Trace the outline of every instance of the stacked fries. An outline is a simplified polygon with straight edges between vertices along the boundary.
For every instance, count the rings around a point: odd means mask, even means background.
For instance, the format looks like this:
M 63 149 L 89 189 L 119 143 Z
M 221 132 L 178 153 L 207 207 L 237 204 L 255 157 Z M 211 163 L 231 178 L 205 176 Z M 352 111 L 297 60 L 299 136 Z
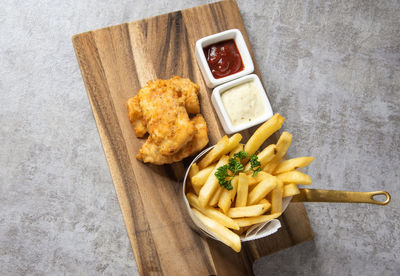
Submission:
M 292 141 L 292 135 L 288 132 L 283 132 L 276 144 L 272 144 L 257 153 L 259 148 L 272 134 L 280 129 L 285 119 L 280 114 L 276 114 L 258 128 L 245 145 L 239 143 L 243 137 L 239 134 L 235 134 L 229 138 L 225 136 L 197 163 L 193 164 L 189 171 L 188 192 L 186 196 L 193 212 L 206 227 L 220 240 L 237 252 L 241 249 L 240 235 L 244 233 L 254 224 L 264 223 L 280 216 L 282 212 L 282 198 L 292 196 L 299 193 L 298 185 L 311 185 L 311 177 L 295 169 L 307 166 L 313 161 L 314 157 L 301 157 L 282 161 Z M 243 166 L 239 173 L 230 175 L 229 189 L 220 183 L 216 173 L 221 166 L 226 166 L 239 152 L 247 157 L 239 160 Z M 252 170 L 253 166 L 249 161 L 250 157 L 257 160 L 259 168 L 257 172 Z

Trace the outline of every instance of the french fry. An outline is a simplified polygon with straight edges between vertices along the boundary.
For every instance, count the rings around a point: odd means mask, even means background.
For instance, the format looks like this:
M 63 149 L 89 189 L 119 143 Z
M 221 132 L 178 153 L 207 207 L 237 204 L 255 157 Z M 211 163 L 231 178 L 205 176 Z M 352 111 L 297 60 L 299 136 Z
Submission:
M 269 162 L 263 167 L 263 171 L 267 172 L 268 173 L 273 173 L 275 169 L 279 164 L 279 163 L 286 153 L 289 148 L 292 141 L 292 134 L 289 134 L 291 133 L 285 131 L 284 133 L 283 131 L 276 145 L 276 153 L 275 155 L 270 162 Z
M 192 208 L 193 213 L 197 216 L 202 223 L 211 231 L 213 232 L 215 236 L 238 253 L 241 249 L 241 243 L 239 235 L 236 234 L 224 226 L 204 215 L 200 212 L 197 210 Z
M 279 174 L 297 169 L 298 168 L 305 167 L 312 163 L 314 159 L 314 157 L 297 157 L 299 158 L 295 158 L 287 160 L 286 160 L 280 163 L 275 170 L 275 174 Z
M 199 168 L 197 164 L 198 163 L 193 163 L 191 167 L 188 175 L 190 179 L 196 174 L 198 173 L 200 169 Z
M 247 231 L 250 227 L 251 226 L 246 226 L 248 227 L 240 227 L 240 229 L 238 230 L 233 230 L 233 232 L 234 232 L 239 235 L 240 235 Z
M 222 156 L 222 154 L 228 146 L 229 144 L 229 140 L 227 136 L 225 134 L 225 136 L 221 138 L 215 146 L 215 147 L 210 150 L 202 159 L 198 164 L 199 168 L 202 169 L 208 166 Z
M 275 177 L 271 175 L 267 175 L 265 179 L 263 180 L 258 184 L 253 189 L 249 194 L 248 199 L 248 205 L 252 205 L 256 204 L 269 193 L 276 187 L 277 183 L 276 177 Z
M 287 184 L 283 186 L 283 197 L 287 197 L 296 195 L 300 193 L 300 192 L 296 184 L 290 183 L 292 184 Z
M 194 187 L 191 181 L 191 177 L 199 171 L 199 169 L 196 163 L 193 163 L 189 171 L 188 176 L 187 187 L 187 191 L 195 191 Z
M 235 207 L 241 207 L 246 206 L 248 198 L 248 178 L 246 174 L 244 173 L 239 173 L 239 176 L 238 185 L 236 198 Z
M 194 186 L 192 182 L 193 191 L 194 191 L 196 195 L 200 195 L 199 194 L 201 187 L 202 186 Z
M 195 193 L 195 191 L 189 178 L 187 181 L 187 184 L 185 188 L 185 192 L 190 192 Z
M 243 151 L 243 149 L 244 145 L 242 144 L 240 144 L 230 152 L 229 157 L 232 158 L 233 158 L 234 154 L 239 152 L 242 151 Z
M 272 190 L 270 193 L 269 192 L 265 198 L 268 202 L 272 202 L 271 201 L 272 192 L 271 194 Z
M 248 175 L 247 174 L 248 180 L 248 185 L 249 187 L 253 186 L 258 183 L 255 177 L 252 177 L 252 173 Z
M 266 178 L 271 174 L 265 173 L 267 172 L 259 171 L 256 176 L 253 177 L 252 174 L 248 175 L 249 181 L 248 186 L 249 184 L 249 187 L 253 186 L 257 184 Z
M 279 162 L 272 160 L 270 162 L 265 165 L 262 169 L 263 171 L 268 173 L 271 174 L 273 173 L 275 167 L 276 168 L 279 164 Z
M 238 133 L 235 134 L 229 138 L 229 142 L 228 145 L 222 153 L 222 155 L 225 155 L 229 153 L 236 148 L 239 144 L 242 138 L 242 135 Z
M 289 172 L 283 173 L 276 176 L 278 178 L 285 184 L 296 183 L 294 184 L 303 185 L 311 185 L 312 183 L 311 178 L 307 175 L 298 171 L 291 171 Z
M 214 169 L 209 176 L 206 182 L 202 187 L 200 190 L 199 194 L 199 198 L 200 204 L 202 207 L 206 207 L 211 198 L 219 186 L 219 184 L 218 180 L 215 175 L 216 170 L 221 166 L 222 166 L 228 163 L 229 157 L 227 156 L 223 156 L 218 162 Z
M 210 174 L 211 174 L 215 167 L 215 165 L 210 165 L 210 166 L 203 169 L 199 171 L 193 176 L 191 178 L 192 185 L 197 195 L 198 195 L 201 188 L 204 185 L 208 178 Z
M 280 216 L 282 214 L 280 213 L 272 213 L 274 214 L 267 215 L 263 215 L 255 217 L 240 218 L 234 219 L 233 219 L 240 227 L 244 227 L 249 226 L 256 224 L 267 222 Z
M 257 156 L 258 156 L 258 160 L 261 164 L 261 167 L 265 166 L 269 161 L 273 159 L 276 154 L 276 146 L 275 144 L 271 144 L 262 150 Z
M 282 213 L 282 206 L 283 188 L 283 183 L 278 177 L 277 180 L 277 184 L 274 190 L 272 190 L 271 195 L 271 213 Z
M 248 193 L 249 194 L 250 194 L 252 190 L 256 187 L 256 185 L 252 185 L 250 186 L 249 184 Z
M 267 202 L 266 203 L 248 206 L 240 207 L 236 207 L 230 208 L 227 214 L 230 218 L 250 217 L 259 216 L 266 212 L 271 206 L 272 205 Z
M 258 204 L 265 204 L 266 203 L 271 204 L 270 201 L 269 201 L 265 198 L 264 198 L 260 200 Z
M 238 183 L 238 177 L 234 177 L 231 182 L 233 187 L 232 190 L 223 189 L 222 193 L 219 199 L 218 205 L 225 214 L 227 213 L 236 195 Z
M 257 150 L 264 142 L 267 139 L 275 132 L 280 129 L 284 121 L 284 118 L 278 113 L 276 113 L 267 121 L 260 126 L 254 133 L 247 142 L 244 148 L 244 151 L 249 155 L 254 154 Z
M 186 196 L 188 201 L 191 206 L 210 218 L 227 227 L 235 230 L 239 230 L 239 227 L 236 222 L 216 209 L 211 207 L 204 207 L 206 208 L 201 207 L 197 196 L 192 193 L 188 193 Z
M 260 153 L 257 154 L 258 160 L 260 163 L 262 168 L 271 160 L 274 158 L 276 149 L 276 145 L 275 144 L 271 144 L 263 149 Z M 250 170 L 252 164 L 248 163 L 245 168 L 245 172 L 246 171 Z
M 211 198 L 209 202 L 209 205 L 214 207 L 218 204 L 219 200 L 221 194 L 225 188 L 221 186 L 219 186 Z

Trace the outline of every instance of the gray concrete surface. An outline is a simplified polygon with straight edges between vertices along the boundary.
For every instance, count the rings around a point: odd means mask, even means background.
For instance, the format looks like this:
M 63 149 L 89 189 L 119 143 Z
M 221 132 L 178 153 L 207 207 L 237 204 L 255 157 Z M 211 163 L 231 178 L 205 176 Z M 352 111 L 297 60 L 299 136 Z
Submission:
M 271 102 L 276 110 L 287 118 L 284 128 L 295 134 L 290 156 L 312 155 L 317 158 L 308 171 L 316 188 L 346 189 L 360 191 L 387 190 L 393 195 L 392 203 L 388 206 L 333 204 L 306 204 L 315 235 L 315 240 L 260 259 L 254 265 L 255 275 L 398 275 L 400 268 L 399 146 L 400 142 L 400 3 L 394 1 L 238 1 Z M 28 1 L 3 1 L 0 5 L 0 269 L 0 275 L 24 275 L 71 274 L 94 275 L 134 275 L 138 274 L 105 158 L 71 43 L 71 36 L 76 33 L 203 4 L 208 1 L 180 1 L 173 4 L 167 1 L 78 1 Z

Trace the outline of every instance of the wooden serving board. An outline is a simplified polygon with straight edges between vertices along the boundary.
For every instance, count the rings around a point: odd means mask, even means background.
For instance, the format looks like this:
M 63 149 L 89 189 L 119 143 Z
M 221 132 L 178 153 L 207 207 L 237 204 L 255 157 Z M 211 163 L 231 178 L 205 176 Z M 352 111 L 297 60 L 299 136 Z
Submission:
M 245 275 L 252 274 L 252 264 L 255 259 L 268 254 L 294 245 L 312 238 L 313 234 L 303 203 L 291 203 L 281 219 L 282 227 L 276 234 L 260 240 L 244 243 L 240 254 L 235 253 L 229 248 L 213 240 L 203 238 L 189 228 L 184 219 L 185 211 L 178 202 L 181 181 L 190 158 L 177 164 L 161 166 L 142 164 L 135 157 L 144 140 L 136 138 L 129 121 L 125 102 L 136 93 L 149 80 L 158 78 L 167 79 L 175 75 L 188 78 L 200 85 L 201 111 L 207 121 L 211 146 L 224 134 L 210 101 L 211 90 L 206 87 L 194 55 L 195 42 L 202 37 L 229 29 L 236 28 L 242 32 L 252 56 L 252 51 L 236 1 L 224 1 L 207 5 L 75 35 L 72 40 L 114 183 L 126 226 L 140 274 L 189 275 Z M 242 133 L 246 142 L 251 130 Z M 256 74 L 260 75 L 253 55 Z M 275 142 L 277 137 L 271 137 L 271 141 Z

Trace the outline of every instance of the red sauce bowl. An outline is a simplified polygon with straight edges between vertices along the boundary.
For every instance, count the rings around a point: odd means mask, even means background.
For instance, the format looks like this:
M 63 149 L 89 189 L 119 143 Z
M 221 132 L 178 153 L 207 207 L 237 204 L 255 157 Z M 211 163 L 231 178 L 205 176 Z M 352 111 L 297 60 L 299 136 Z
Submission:
M 233 29 L 208 36 L 200 39 L 196 42 L 195 51 L 196 58 L 205 81 L 208 87 L 213 88 L 218 85 L 238 78 L 249 74 L 254 71 L 254 65 L 243 36 L 238 29 Z
M 223 41 L 208 46 L 203 49 L 207 62 L 213 76 L 217 79 L 225 77 L 241 71 L 244 69 L 242 59 L 234 39 L 231 39 Z

